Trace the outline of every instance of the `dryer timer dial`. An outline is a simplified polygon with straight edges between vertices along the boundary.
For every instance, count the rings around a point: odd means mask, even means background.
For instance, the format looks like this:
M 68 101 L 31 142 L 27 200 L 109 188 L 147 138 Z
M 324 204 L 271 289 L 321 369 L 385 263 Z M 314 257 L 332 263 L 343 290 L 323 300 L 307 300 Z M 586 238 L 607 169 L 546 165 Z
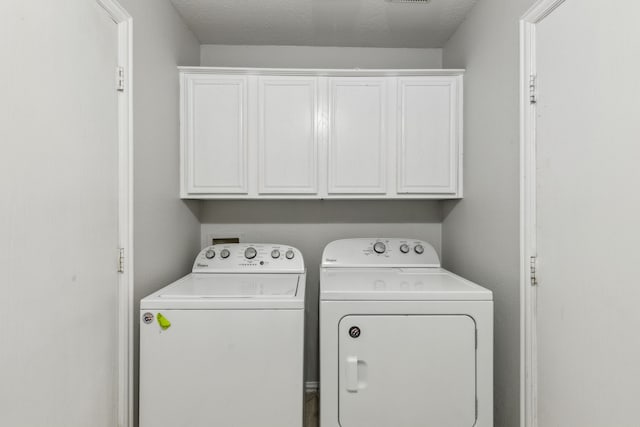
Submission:
M 382 242 L 376 242 L 373 247 L 374 251 L 379 254 L 383 254 L 386 250 L 386 247 L 384 243 Z
M 257 251 L 256 249 L 252 247 L 249 247 L 245 250 L 244 254 L 246 259 L 252 259 L 256 257 L 257 255 Z

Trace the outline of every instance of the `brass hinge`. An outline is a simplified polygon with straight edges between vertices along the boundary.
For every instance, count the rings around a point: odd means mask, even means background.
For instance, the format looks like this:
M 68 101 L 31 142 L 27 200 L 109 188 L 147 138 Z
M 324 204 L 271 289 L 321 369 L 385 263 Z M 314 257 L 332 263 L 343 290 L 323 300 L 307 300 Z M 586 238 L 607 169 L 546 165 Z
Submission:
M 124 248 L 119 248 L 118 268 L 118 272 L 120 273 L 124 273 L 125 259 L 125 252 Z

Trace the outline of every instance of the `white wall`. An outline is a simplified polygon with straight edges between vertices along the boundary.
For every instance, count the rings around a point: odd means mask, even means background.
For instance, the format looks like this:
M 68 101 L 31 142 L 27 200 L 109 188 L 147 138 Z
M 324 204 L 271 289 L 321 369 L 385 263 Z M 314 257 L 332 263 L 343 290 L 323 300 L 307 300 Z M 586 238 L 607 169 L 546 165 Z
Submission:
M 137 391 L 138 329 L 138 304 L 140 299 L 190 271 L 191 264 L 199 249 L 200 225 L 196 214 L 200 204 L 196 202 L 187 203 L 179 200 L 179 93 L 177 65 L 199 65 L 199 43 L 183 22 L 168 0 L 121 0 L 123 5 L 133 17 L 134 25 L 134 170 L 135 294 L 135 339 L 136 367 L 135 378 Z
M 213 201 L 204 203 L 202 213 L 202 247 L 211 243 L 211 237 L 241 237 L 241 242 L 281 243 L 289 244 L 300 249 L 304 257 L 307 270 L 306 381 L 318 381 L 318 286 L 321 255 L 325 245 L 336 239 L 354 237 L 411 237 L 429 241 L 440 253 L 441 243 L 441 211 L 437 202 L 423 201 Z
M 443 256 L 446 267 L 494 291 L 495 307 L 495 425 L 499 427 L 513 427 L 519 424 L 519 150 L 519 17 L 533 4 L 534 0 L 480 0 L 462 25 L 444 47 L 444 67 L 466 68 L 464 101 L 465 105 L 465 198 L 460 201 L 445 202 L 443 208 Z
M 282 67 L 301 68 L 442 68 L 442 49 L 396 48 L 323 47 L 301 46 L 257 46 L 235 45 L 201 45 L 201 66 L 257 67 L 276 68 Z

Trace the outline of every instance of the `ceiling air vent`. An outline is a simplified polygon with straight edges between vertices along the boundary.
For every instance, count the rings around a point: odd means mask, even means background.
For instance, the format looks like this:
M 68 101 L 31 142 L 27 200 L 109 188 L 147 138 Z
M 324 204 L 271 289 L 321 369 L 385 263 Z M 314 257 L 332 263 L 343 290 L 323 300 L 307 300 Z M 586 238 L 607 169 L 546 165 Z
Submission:
M 402 3 L 421 4 L 426 4 L 431 2 L 431 0 L 386 0 L 387 2 L 392 3 Z

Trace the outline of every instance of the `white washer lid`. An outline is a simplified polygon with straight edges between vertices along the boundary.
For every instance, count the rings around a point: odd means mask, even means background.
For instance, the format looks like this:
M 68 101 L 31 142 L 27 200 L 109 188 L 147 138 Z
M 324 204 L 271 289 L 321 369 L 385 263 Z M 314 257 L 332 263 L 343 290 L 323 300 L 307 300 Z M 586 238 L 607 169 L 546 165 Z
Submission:
M 304 283 L 299 274 L 200 274 L 194 273 L 186 276 L 141 300 L 141 309 L 219 309 L 252 308 L 260 309 L 271 308 L 304 308 Z
M 324 301 L 331 300 L 404 301 L 463 301 L 492 300 L 492 292 L 474 283 L 441 268 L 389 268 L 365 269 L 347 268 L 343 269 L 321 268 L 320 299 Z

